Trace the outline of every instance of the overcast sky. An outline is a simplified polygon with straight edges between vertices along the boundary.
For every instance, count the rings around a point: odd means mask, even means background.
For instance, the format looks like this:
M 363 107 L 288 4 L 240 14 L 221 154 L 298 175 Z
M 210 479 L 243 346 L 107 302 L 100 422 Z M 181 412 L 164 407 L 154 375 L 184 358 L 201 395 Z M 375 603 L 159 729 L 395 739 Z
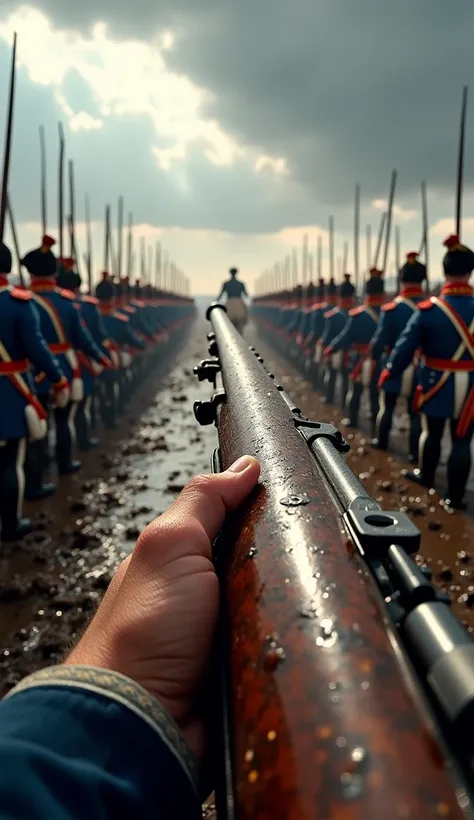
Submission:
M 336 218 L 336 257 L 342 256 L 344 240 L 352 240 L 354 185 L 359 181 L 363 193 L 362 232 L 369 223 L 375 234 L 394 167 L 399 172 L 395 221 L 400 226 L 403 252 L 420 246 L 420 180 L 428 180 L 432 276 L 439 274 L 442 240 L 454 227 L 454 183 L 462 86 L 474 75 L 474 7 L 471 0 L 458 0 L 455 11 L 445 0 L 357 0 L 139 0 L 135 4 L 125 0 L 40 0 L 32 6 L 0 0 L 0 121 L 3 125 L 12 32 L 18 31 L 18 69 L 13 158 L 10 186 L 22 251 L 36 245 L 40 237 L 39 156 L 38 127 L 44 123 L 48 146 L 48 230 L 57 232 L 57 122 L 64 122 L 68 157 L 75 159 L 79 243 L 84 249 L 84 195 L 91 198 L 96 270 L 102 269 L 103 205 L 111 201 L 115 218 L 117 195 L 124 194 L 126 211 L 133 211 L 137 249 L 140 236 L 160 241 L 191 279 L 195 292 L 215 293 L 229 265 L 238 265 L 250 285 L 262 270 L 283 259 L 295 244 L 299 250 L 306 230 L 313 251 L 320 233 L 326 244 L 329 213 Z M 464 240 L 474 244 L 474 99 L 468 118 Z M 362 264 L 367 260 L 362 240 Z

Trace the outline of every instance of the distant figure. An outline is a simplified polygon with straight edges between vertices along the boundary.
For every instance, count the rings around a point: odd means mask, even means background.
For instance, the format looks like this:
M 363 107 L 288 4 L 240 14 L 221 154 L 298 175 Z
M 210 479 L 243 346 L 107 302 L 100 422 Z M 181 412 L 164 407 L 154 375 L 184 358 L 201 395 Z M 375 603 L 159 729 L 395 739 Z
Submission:
M 220 301 L 225 293 L 227 298 L 226 305 L 228 316 L 241 335 L 248 320 L 248 309 L 243 297 L 249 297 L 244 283 L 237 280 L 238 268 L 231 268 L 229 272 L 232 277 L 224 283 L 217 300 Z

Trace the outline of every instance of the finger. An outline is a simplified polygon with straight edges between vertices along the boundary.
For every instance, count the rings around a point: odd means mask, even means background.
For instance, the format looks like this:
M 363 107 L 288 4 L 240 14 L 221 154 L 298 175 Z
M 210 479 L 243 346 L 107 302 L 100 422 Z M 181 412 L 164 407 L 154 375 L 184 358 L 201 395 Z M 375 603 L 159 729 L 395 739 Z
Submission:
M 159 519 L 163 524 L 186 525 L 192 520 L 199 523 L 210 541 L 214 539 L 223 525 L 226 514 L 236 509 L 245 499 L 257 483 L 260 472 L 260 465 L 253 457 L 246 455 L 236 461 L 229 469 L 222 473 L 214 475 L 204 475 L 193 478 L 186 486 L 172 507 Z

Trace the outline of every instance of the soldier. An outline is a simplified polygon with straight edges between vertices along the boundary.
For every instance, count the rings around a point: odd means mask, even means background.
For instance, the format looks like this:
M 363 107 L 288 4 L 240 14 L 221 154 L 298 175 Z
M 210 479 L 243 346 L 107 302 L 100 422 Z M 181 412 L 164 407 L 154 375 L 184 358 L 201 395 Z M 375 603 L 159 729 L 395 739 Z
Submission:
M 297 360 L 299 365 L 305 367 L 305 341 L 308 335 L 310 328 L 311 317 L 314 300 L 315 288 L 312 282 L 310 282 L 303 290 L 303 300 L 301 310 L 299 323 L 296 336 L 296 342 L 298 346 Z
M 59 475 L 68 475 L 77 471 L 82 464 L 72 459 L 73 433 L 71 425 L 77 403 L 83 399 L 83 388 L 76 350 L 81 350 L 98 364 L 107 368 L 109 361 L 96 345 L 88 332 L 81 324 L 79 313 L 74 303 L 74 295 L 70 291 L 58 288 L 55 280 L 57 261 L 51 250 L 56 240 L 44 235 L 41 247 L 28 252 L 22 262 L 31 275 L 32 298 L 39 313 L 41 329 L 51 352 L 57 355 L 62 369 L 71 385 L 71 400 L 66 407 L 55 406 L 54 411 L 56 434 L 56 457 Z M 55 486 L 43 484 L 44 459 L 44 447 L 35 442 L 29 447 L 27 463 L 27 490 L 29 498 L 40 498 L 53 493 Z M 39 371 L 35 376 L 39 398 L 48 414 L 50 406 L 50 381 L 45 371 Z
M 108 349 L 106 334 L 98 308 L 99 300 L 92 295 L 80 294 L 81 276 L 74 270 L 75 264 L 72 258 L 61 259 L 61 270 L 56 279 L 58 286 L 72 292 L 75 297 L 75 303 L 79 310 L 81 321 L 102 353 L 109 361 L 109 367 L 113 366 Z M 104 368 L 99 365 L 82 351 L 78 349 L 77 354 L 80 365 L 84 392 L 84 397 L 77 405 L 74 420 L 77 445 L 80 452 L 87 452 L 97 446 L 99 441 L 91 435 L 91 410 L 95 395 L 98 378 Z
M 313 381 L 316 388 L 321 389 L 323 384 L 326 371 L 326 363 L 323 356 L 324 345 L 322 338 L 324 334 L 326 322 L 325 316 L 329 312 L 336 306 L 337 298 L 337 287 L 333 278 L 331 278 L 325 290 L 325 300 L 319 304 L 313 315 L 312 328 L 315 345 L 314 362 L 316 367 L 313 373 Z
M 400 281 L 402 285 L 399 295 L 392 301 L 382 306 L 381 320 L 371 345 L 371 353 L 374 360 L 384 363 L 390 354 L 423 297 L 422 283 L 426 278 L 426 267 L 417 260 L 419 253 L 410 251 L 407 255 L 405 264 L 400 271 Z M 400 395 L 406 399 L 410 422 L 409 447 L 409 460 L 416 463 L 418 456 L 418 444 L 421 432 L 420 416 L 413 410 L 413 402 L 415 387 L 415 364 L 411 363 L 402 375 L 385 382 L 380 392 L 379 411 L 376 422 L 376 437 L 371 443 L 376 449 L 387 450 L 392 421 L 397 401 Z
M 332 342 L 343 330 L 349 319 L 348 311 L 355 306 L 355 288 L 350 279 L 350 274 L 344 274 L 345 281 L 339 286 L 338 306 L 332 308 L 324 313 L 325 325 L 321 341 L 325 351 Z M 348 388 L 349 373 L 348 368 L 347 353 L 341 351 L 327 356 L 327 366 L 324 384 L 325 388 L 325 400 L 331 404 L 334 398 L 337 374 L 341 373 L 341 390 L 340 397 L 341 409 L 344 410 Z
M 320 278 L 315 289 L 314 300 L 309 316 L 308 329 L 304 342 L 305 358 L 305 369 L 311 376 L 316 377 L 318 366 L 315 355 L 316 347 L 321 332 L 320 323 L 320 318 L 324 309 L 322 306 L 326 304 L 325 299 L 326 291 L 326 287 L 324 279 Z
M 107 272 L 103 272 L 101 281 L 96 288 L 96 295 L 100 303 L 100 312 L 107 337 L 110 341 L 111 354 L 116 363 L 116 369 L 104 371 L 102 378 L 104 390 L 103 409 L 103 420 L 106 427 L 111 430 L 117 426 L 117 415 L 124 403 L 119 391 L 127 391 L 127 370 L 130 366 L 132 358 L 130 349 L 144 349 L 145 345 L 130 329 L 130 320 L 128 315 L 118 310 L 115 297 L 115 290 L 119 290 L 119 299 L 121 303 L 120 285 L 114 287 Z
M 218 302 L 225 294 L 227 298 L 226 305 L 229 318 L 235 326 L 241 334 L 248 320 L 248 309 L 243 297 L 248 298 L 248 294 L 244 283 L 237 279 L 238 269 L 234 267 L 229 270 L 231 278 L 223 284 L 218 297 Z
M 458 235 L 449 236 L 444 244 L 447 249 L 443 264 L 446 282 L 439 296 L 421 302 L 398 341 L 381 376 L 380 382 L 383 387 L 390 379 L 399 377 L 411 363 L 416 350 L 420 350 L 422 355 L 418 385 L 415 392 L 415 409 L 422 412 L 422 433 L 419 446 L 420 468 L 406 474 L 409 478 L 426 487 L 433 486 L 441 451 L 441 442 L 447 419 L 450 429 L 452 446 L 447 465 L 448 490 L 446 504 L 455 509 L 464 509 L 466 505 L 463 500 L 471 464 L 471 443 L 474 426 L 474 304 L 473 291 L 469 284 L 469 278 L 474 268 L 474 252 L 460 243 Z
M 30 360 L 36 368 L 46 373 L 55 394 L 57 404 L 64 406 L 69 402 L 69 385 L 57 359 L 50 352 L 40 330 L 38 315 L 33 305 L 31 293 L 23 289 L 9 287 L 7 277 L 11 270 L 11 253 L 4 244 L 0 243 L 0 352 L 0 517 L 2 528 L 1 537 L 3 541 L 19 540 L 32 529 L 30 521 L 21 517 L 24 488 L 24 466 L 27 437 L 41 439 L 46 433 L 46 412 L 36 396 L 35 385 L 30 366 Z
M 366 284 L 366 295 L 364 304 L 349 310 L 349 320 L 342 331 L 325 350 L 325 356 L 341 351 L 350 351 L 350 380 L 352 384 L 348 398 L 349 418 L 342 421 L 345 427 L 357 427 L 361 398 L 365 387 L 369 388 L 371 418 L 374 428 L 378 409 L 378 393 L 373 360 L 370 357 L 370 344 L 378 325 L 381 306 L 385 299 L 382 272 L 372 267 L 370 277 Z

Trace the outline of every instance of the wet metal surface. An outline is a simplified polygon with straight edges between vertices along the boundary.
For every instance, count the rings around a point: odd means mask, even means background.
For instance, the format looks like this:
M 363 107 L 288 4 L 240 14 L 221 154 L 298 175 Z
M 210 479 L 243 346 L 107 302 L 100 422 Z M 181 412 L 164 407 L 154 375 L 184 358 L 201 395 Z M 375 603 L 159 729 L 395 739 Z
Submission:
M 235 350 L 222 343 L 228 331 L 216 318 L 214 327 L 224 366 L 227 403 L 220 409 L 220 443 L 224 467 L 247 451 L 262 462 L 262 486 L 249 503 L 244 525 L 239 514 L 231 536 L 237 540 L 228 556 L 226 596 L 231 639 L 230 685 L 234 735 L 233 740 L 234 776 L 238 817 L 262 820 L 304 818 L 367 820 L 399 818 L 460 817 L 454 785 L 416 695 L 407 689 L 394 647 L 397 639 L 388 634 L 371 584 L 349 545 L 336 508 L 324 482 L 275 387 L 253 356 L 244 358 L 245 345 L 234 337 Z M 273 373 L 284 373 L 283 364 L 258 345 Z M 299 402 L 300 396 L 287 384 L 291 397 Z
M 406 479 L 404 472 L 412 467 L 405 459 L 407 451 L 406 437 L 399 432 L 406 430 L 406 420 L 399 415 L 394 443 L 395 451 L 384 453 L 373 449 L 370 445 L 370 438 L 366 432 L 356 430 L 344 431 L 344 436 L 352 448 L 346 458 L 349 465 L 370 493 L 385 509 L 400 510 L 408 513 L 422 533 L 421 548 L 417 561 L 421 564 L 426 562 L 433 572 L 433 579 L 450 597 L 454 611 L 471 633 L 474 626 L 474 517 L 469 513 L 474 511 L 474 493 L 468 493 L 469 508 L 467 514 L 445 508 L 441 496 L 433 490 L 426 490 Z M 334 406 L 324 404 L 312 387 L 290 364 L 275 353 L 253 330 L 248 335 L 264 357 L 266 366 L 281 380 L 285 389 L 302 408 L 303 413 L 311 419 L 333 423 L 341 429 L 342 412 Z M 443 474 L 441 470 L 440 475 L 440 490 L 443 490 Z

